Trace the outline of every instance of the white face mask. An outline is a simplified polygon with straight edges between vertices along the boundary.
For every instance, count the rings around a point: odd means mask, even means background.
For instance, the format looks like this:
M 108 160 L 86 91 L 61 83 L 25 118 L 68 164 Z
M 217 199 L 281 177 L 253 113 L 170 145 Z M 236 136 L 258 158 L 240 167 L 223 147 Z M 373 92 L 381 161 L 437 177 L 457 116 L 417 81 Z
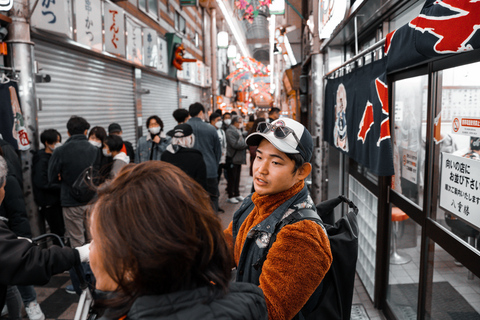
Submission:
M 222 126 L 222 121 L 218 121 L 215 123 L 215 127 L 218 129 L 220 129 Z
M 90 143 L 94 146 L 98 148 L 101 148 L 102 147 L 102 143 L 100 142 L 95 141 L 93 140 L 89 140 Z
M 231 123 L 231 119 L 225 119 L 224 121 L 225 125 L 229 126 Z
M 61 144 L 63 143 L 59 142 L 54 145 L 54 149 L 58 148 L 59 147 L 63 145 Z
M 148 129 L 149 131 L 152 135 L 156 135 L 160 133 L 161 129 L 161 127 L 152 127 Z
M 104 156 L 106 157 L 110 157 L 113 155 L 106 149 L 102 149 L 103 153 Z

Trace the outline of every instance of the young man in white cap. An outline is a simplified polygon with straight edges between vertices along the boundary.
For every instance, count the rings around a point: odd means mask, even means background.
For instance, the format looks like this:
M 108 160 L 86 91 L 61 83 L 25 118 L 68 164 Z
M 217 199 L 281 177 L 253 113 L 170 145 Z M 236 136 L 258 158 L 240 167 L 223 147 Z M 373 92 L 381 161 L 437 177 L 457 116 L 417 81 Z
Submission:
M 292 319 L 302 308 L 319 285 L 331 265 L 332 257 L 329 240 L 322 226 L 311 220 L 303 220 L 283 227 L 278 233 L 275 241 L 269 250 L 268 244 L 276 225 L 298 209 L 309 208 L 315 210 L 315 206 L 310 197 L 304 181 L 313 169 L 309 162 L 313 152 L 313 140 L 307 129 L 300 123 L 291 119 L 282 118 L 271 123 L 260 123 L 257 131 L 248 136 L 246 141 L 248 145 L 258 146 L 255 160 L 253 164 L 253 173 L 255 192 L 244 200 L 238 211 L 234 214 L 233 221 L 225 231 L 227 240 L 232 241 L 237 275 L 236 281 L 258 284 L 265 296 L 270 319 Z M 265 249 L 269 251 L 262 267 L 257 266 L 264 256 Z

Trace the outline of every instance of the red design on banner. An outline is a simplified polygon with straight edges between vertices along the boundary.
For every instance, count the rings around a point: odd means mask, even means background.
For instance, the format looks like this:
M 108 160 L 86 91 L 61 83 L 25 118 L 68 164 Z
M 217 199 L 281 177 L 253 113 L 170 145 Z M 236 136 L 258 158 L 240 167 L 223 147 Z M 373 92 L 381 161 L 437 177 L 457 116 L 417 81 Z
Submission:
M 439 39 L 434 46 L 434 50 L 438 53 L 449 53 L 460 52 L 469 50 L 473 50 L 472 45 L 465 45 L 480 27 L 480 1 L 473 1 L 445 0 L 443 1 L 436 1 L 435 4 L 457 13 L 453 15 L 441 16 L 428 16 L 421 14 L 410 22 L 409 26 L 421 32 L 428 32 Z
M 362 119 L 359 125 L 358 139 L 356 140 L 362 140 L 362 143 L 365 143 L 366 137 L 372 126 L 374 122 L 373 107 L 372 103 L 368 101 L 367 102 L 362 118 Z
M 113 37 L 111 40 L 112 44 L 114 45 L 115 49 L 117 49 L 117 45 L 115 41 L 118 41 L 119 39 L 117 36 L 118 31 L 119 33 L 119 27 L 116 27 L 115 15 L 119 13 L 118 12 L 117 10 L 111 10 L 110 8 L 109 13 L 113 14 L 112 15 L 113 24 L 110 26 L 110 31 L 113 31 Z
M 387 55 L 390 49 L 390 46 L 394 35 L 397 30 L 395 30 L 387 34 L 385 42 L 384 52 L 386 56 Z
M 375 84 L 378 97 L 382 106 L 382 113 L 387 116 L 381 123 L 379 140 L 376 145 L 379 146 L 381 141 L 385 140 L 390 138 L 390 131 L 389 120 L 388 116 L 389 116 L 388 93 L 388 89 L 387 85 L 377 78 L 375 80 Z

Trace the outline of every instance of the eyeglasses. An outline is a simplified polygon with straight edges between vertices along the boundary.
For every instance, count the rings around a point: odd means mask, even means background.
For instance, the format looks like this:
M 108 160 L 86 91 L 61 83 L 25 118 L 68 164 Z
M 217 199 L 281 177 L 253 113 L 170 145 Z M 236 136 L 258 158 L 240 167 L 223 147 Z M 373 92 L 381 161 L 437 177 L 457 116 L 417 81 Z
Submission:
M 284 139 L 290 134 L 292 134 L 298 145 L 303 153 L 303 156 L 307 154 L 300 141 L 292 128 L 286 127 L 282 122 L 278 122 L 273 125 L 269 123 L 265 122 L 260 122 L 257 127 L 257 132 L 263 133 L 267 133 L 270 131 L 272 131 L 275 137 L 279 139 Z

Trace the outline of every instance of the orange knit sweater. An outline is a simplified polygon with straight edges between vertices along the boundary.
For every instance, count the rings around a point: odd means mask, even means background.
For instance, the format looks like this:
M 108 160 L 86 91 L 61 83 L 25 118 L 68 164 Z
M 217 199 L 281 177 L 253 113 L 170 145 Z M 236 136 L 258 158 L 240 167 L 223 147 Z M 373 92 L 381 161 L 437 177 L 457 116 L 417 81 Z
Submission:
M 308 220 L 304 220 L 282 228 L 278 234 L 276 240 L 270 249 L 260 275 L 260 287 L 265 295 L 269 319 L 280 320 L 290 320 L 297 314 L 308 300 L 320 283 L 331 265 L 332 257 L 328 237 L 317 223 Z M 255 206 L 240 228 L 234 248 L 234 254 L 235 264 L 238 265 L 242 249 L 249 230 L 264 220 L 284 202 L 302 190 L 305 182 L 301 181 L 288 190 L 274 195 L 267 195 L 261 196 L 256 193 L 252 194 L 252 200 Z M 225 231 L 225 235 L 232 244 L 232 222 Z

